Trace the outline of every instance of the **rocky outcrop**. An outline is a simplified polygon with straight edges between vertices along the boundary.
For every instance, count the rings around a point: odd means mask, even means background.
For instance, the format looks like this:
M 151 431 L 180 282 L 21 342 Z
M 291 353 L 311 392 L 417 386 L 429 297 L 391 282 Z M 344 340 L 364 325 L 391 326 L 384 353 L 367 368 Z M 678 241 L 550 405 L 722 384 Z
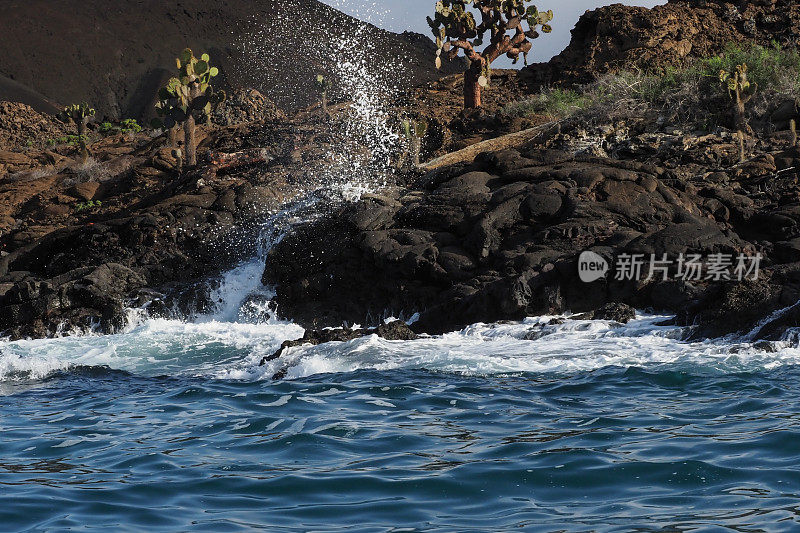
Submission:
M 602 74 L 637 69 L 657 71 L 668 66 L 682 66 L 695 58 L 712 56 L 722 51 L 727 44 L 750 42 L 768 46 L 774 42 L 790 47 L 800 45 L 800 5 L 796 2 L 773 0 L 705 0 L 699 1 L 671 0 L 666 4 L 651 9 L 616 4 L 589 11 L 583 15 L 572 32 L 572 40 L 567 48 L 547 63 L 533 65 L 523 70 L 521 76 L 533 89 L 551 84 L 578 84 L 591 82 Z
M 6 281 L 23 278 L 18 283 L 0 283 L 0 330 L 15 337 L 28 336 L 42 336 L 49 334 L 94 329 L 109 332 L 124 326 L 124 301 L 127 296 L 144 287 L 148 283 L 142 275 L 122 265 L 114 263 L 105 263 L 97 267 L 85 267 L 72 270 L 44 281 L 18 273 L 11 277 L 5 277 Z
M 359 328 L 342 328 L 315 330 L 308 330 L 301 339 L 283 341 L 280 349 L 273 354 L 265 357 L 260 362 L 260 366 L 281 357 L 287 348 L 308 345 L 314 346 L 330 342 L 346 342 L 369 335 L 376 335 L 387 340 L 414 340 L 418 337 L 404 321 L 392 321 L 376 327 L 367 329 Z
M 42 337 L 67 331 L 92 329 L 110 334 L 125 322 L 125 307 L 147 305 L 151 312 L 162 315 L 178 312 L 181 316 L 209 310 L 207 279 L 245 257 L 251 257 L 258 243 L 258 232 L 265 217 L 314 178 L 314 161 L 328 150 L 329 135 L 325 130 L 285 120 L 278 123 L 253 122 L 228 128 L 199 131 L 201 166 L 180 174 L 164 138 L 152 139 L 147 134 L 111 136 L 89 145 L 92 158 L 86 165 L 74 161 L 75 147 L 65 146 L 21 152 L 0 151 L 0 332 L 13 337 Z
M 286 114 L 276 106 L 277 105 L 255 89 L 240 89 L 234 91 L 220 104 L 213 111 L 212 119 L 214 123 L 223 126 L 229 126 L 260 121 L 275 121 L 288 119 Z
M 749 329 L 772 312 L 797 302 L 795 239 L 800 235 L 795 174 L 775 172 L 800 164 L 797 152 L 776 140 L 769 152 L 737 165 L 736 150 L 723 135 L 712 135 L 693 145 L 663 132 L 654 147 L 652 132 L 602 145 L 618 154 L 637 153 L 635 160 L 594 156 L 597 150 L 565 151 L 577 132 L 565 130 L 547 143 L 479 155 L 474 161 L 438 169 L 421 177 L 416 187 L 369 196 L 286 237 L 270 254 L 264 280 L 277 285 L 277 304 L 282 313 L 310 327 L 335 326 L 345 322 L 369 323 L 385 316 L 421 315 L 414 329 L 435 334 L 480 321 L 486 322 L 565 312 L 594 312 L 584 316 L 626 321 L 631 311 L 618 303 L 675 312 L 683 324 L 703 324 L 697 335 L 715 336 Z M 763 254 L 761 279 L 749 283 L 713 283 L 706 279 L 683 281 L 668 279 L 647 275 L 650 255 L 678 260 L 681 254 L 752 256 Z M 641 254 L 648 259 L 638 280 L 618 280 L 612 275 L 587 284 L 579 278 L 578 255 L 587 249 L 614 265 L 623 254 Z M 770 182 L 770 193 L 757 193 L 766 179 Z
M 24 149 L 33 146 L 45 145 L 49 140 L 56 139 L 69 133 L 69 126 L 56 120 L 52 116 L 43 114 L 24 104 L 11 102 L 0 102 L 0 150 L 7 151 Z M 12 172 L 16 170 L 9 167 L 8 156 L 0 156 L 0 175 L 8 171 Z
M 72 186 L 73 199 L 40 207 L 54 215 L 39 218 L 40 226 L 18 227 L 0 236 L 4 251 L 0 264 L 0 329 L 13 337 L 43 337 L 62 331 L 93 329 L 110 334 L 124 324 L 126 306 L 146 303 L 157 295 L 150 288 L 166 288 L 172 283 L 190 284 L 232 264 L 247 248 L 231 245 L 231 240 L 243 238 L 244 223 L 263 211 L 251 212 L 253 206 L 262 203 L 268 207 L 270 198 L 247 181 L 225 179 L 199 186 L 192 180 L 180 182 L 140 199 L 141 203 L 119 212 L 113 209 L 114 194 L 107 190 L 86 195 L 104 199 L 111 207 L 76 211 L 75 205 L 85 201 L 78 198 L 87 187 Z M 63 217 L 67 223 L 56 223 L 53 217 Z
M 576 320 L 607 320 L 623 324 L 627 323 L 635 318 L 635 310 L 629 305 L 618 303 L 608 303 L 596 310 L 578 315 L 572 318 Z

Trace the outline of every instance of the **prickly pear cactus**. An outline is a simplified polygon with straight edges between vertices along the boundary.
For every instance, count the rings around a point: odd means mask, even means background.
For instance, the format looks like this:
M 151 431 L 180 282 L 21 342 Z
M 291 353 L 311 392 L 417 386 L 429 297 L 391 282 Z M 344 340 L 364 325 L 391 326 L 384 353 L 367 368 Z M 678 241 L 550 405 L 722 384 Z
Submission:
M 211 66 L 209 54 L 203 54 L 199 59 L 195 57 L 193 51 L 187 47 L 175 61 L 180 75 L 169 80 L 168 84 L 159 91 L 156 111 L 159 118 L 153 120 L 151 124 L 154 128 L 172 129 L 179 124 L 183 124 L 185 135 L 185 163 L 189 166 L 196 165 L 195 125 L 209 121 L 213 107 L 226 99 L 225 91 L 215 91 L 211 84 L 212 79 L 220 74 L 218 68 Z
M 735 72 L 729 72 L 725 70 L 720 71 L 720 81 L 727 86 L 729 92 L 733 94 L 738 93 L 744 94 L 751 92 L 755 92 L 755 88 L 757 88 L 757 84 L 751 84 L 748 78 L 748 67 L 745 63 L 737 66 Z
M 88 138 L 87 133 L 87 126 L 90 119 L 95 116 L 96 111 L 85 103 L 71 105 L 65 108 L 59 117 L 66 122 L 71 121 L 77 125 L 81 161 L 85 163 L 88 159 L 88 153 L 87 142 Z
M 96 114 L 95 110 L 85 103 L 76 104 L 66 107 L 62 113 L 62 115 L 78 124 L 85 122 Z
M 549 33 L 553 30 L 549 24 L 553 18 L 553 10 L 539 11 L 536 6 L 525 6 L 532 0 L 438 0 L 435 5 L 436 12 L 434 18 L 427 18 L 437 43 L 436 66 L 441 67 L 443 54 L 454 60 L 461 51 L 471 64 L 465 75 L 465 108 L 481 107 L 481 90 L 489 85 L 491 77 L 490 64 L 504 54 L 516 63 L 521 54 L 527 65 L 527 55 L 532 48 L 532 40 L 540 37 L 540 32 Z M 477 50 L 485 45 L 483 52 Z
M 328 116 L 328 93 L 332 87 L 332 83 L 326 78 L 322 75 L 317 75 L 315 82 L 315 85 L 320 95 L 321 105 L 323 112 L 326 117 Z
M 331 89 L 332 85 L 330 81 L 322 75 L 317 75 L 315 82 L 315 84 L 319 92 L 327 92 Z
M 427 133 L 428 125 L 425 121 L 404 120 L 401 122 L 402 132 L 407 142 L 408 149 L 401 161 L 400 167 L 402 166 L 406 155 L 410 155 L 411 162 L 414 168 L 420 167 L 420 159 L 422 148 L 422 141 Z
M 729 72 L 725 70 L 720 71 L 719 80 L 727 90 L 729 96 L 733 104 L 733 112 L 736 129 L 740 132 L 753 133 L 747 121 L 746 114 L 746 105 L 755 95 L 758 89 L 758 84 L 754 82 L 750 82 L 748 78 L 748 68 L 746 64 L 742 64 L 737 66 L 734 72 Z

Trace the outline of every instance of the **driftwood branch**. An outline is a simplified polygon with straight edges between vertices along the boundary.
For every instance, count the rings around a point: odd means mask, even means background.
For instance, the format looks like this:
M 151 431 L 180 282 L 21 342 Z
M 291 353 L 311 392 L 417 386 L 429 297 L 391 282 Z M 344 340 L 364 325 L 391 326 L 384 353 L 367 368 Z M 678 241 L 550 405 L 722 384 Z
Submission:
M 207 162 L 207 166 L 203 173 L 203 179 L 209 179 L 215 178 L 220 171 L 233 169 L 270 162 L 273 158 L 271 157 L 266 149 L 252 149 L 233 153 L 212 152 L 208 155 Z

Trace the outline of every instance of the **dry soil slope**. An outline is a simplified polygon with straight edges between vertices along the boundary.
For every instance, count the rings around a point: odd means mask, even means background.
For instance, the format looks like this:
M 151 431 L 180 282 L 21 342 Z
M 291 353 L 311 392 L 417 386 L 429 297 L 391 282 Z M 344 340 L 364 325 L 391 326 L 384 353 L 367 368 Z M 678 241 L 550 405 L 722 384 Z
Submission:
M 187 45 L 211 53 L 215 62 L 222 67 L 225 84 L 258 88 L 284 108 L 309 103 L 314 96 L 312 81 L 318 71 L 334 72 L 331 42 L 340 42 L 347 53 L 364 48 L 370 58 L 390 67 L 401 84 L 423 82 L 438 77 L 433 65 L 434 44 L 413 34 L 398 35 L 369 26 L 364 31 L 366 45 L 356 45 L 347 40 L 362 23 L 314 0 L 182 0 L 173 3 L 160 0 L 81 0 L 0 0 L 0 33 L 2 40 L 0 75 L 16 83 L 0 83 L 0 99 L 19 100 L 24 93 L 27 102 L 44 111 L 49 101 L 63 104 L 87 100 L 104 115 L 140 117 L 149 113 L 153 94 L 174 68 L 174 56 Z

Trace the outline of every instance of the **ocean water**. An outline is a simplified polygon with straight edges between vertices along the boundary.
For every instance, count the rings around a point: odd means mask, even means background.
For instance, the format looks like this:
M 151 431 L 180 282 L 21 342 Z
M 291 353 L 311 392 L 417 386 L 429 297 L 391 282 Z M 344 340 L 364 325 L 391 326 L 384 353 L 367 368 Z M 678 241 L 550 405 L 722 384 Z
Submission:
M 478 324 L 450 334 L 401 343 L 368 336 L 351 342 L 293 348 L 282 361 L 260 368 L 257 363 L 286 339 L 303 335 L 300 327 L 239 308 L 257 278 L 255 265 L 243 264 L 221 285 L 219 314 L 190 321 L 144 320 L 120 334 L 0 343 L 0 528 L 4 531 L 110 530 L 115 531 L 328 531 L 332 532 L 469 531 L 800 531 L 800 349 L 791 341 L 755 347 L 744 338 L 687 344 L 679 328 L 657 325 L 664 317 L 642 315 L 626 326 L 603 321 L 571 321 L 549 326 L 550 316 L 506 324 Z M 288 365 L 287 379 L 273 382 L 272 374 Z

